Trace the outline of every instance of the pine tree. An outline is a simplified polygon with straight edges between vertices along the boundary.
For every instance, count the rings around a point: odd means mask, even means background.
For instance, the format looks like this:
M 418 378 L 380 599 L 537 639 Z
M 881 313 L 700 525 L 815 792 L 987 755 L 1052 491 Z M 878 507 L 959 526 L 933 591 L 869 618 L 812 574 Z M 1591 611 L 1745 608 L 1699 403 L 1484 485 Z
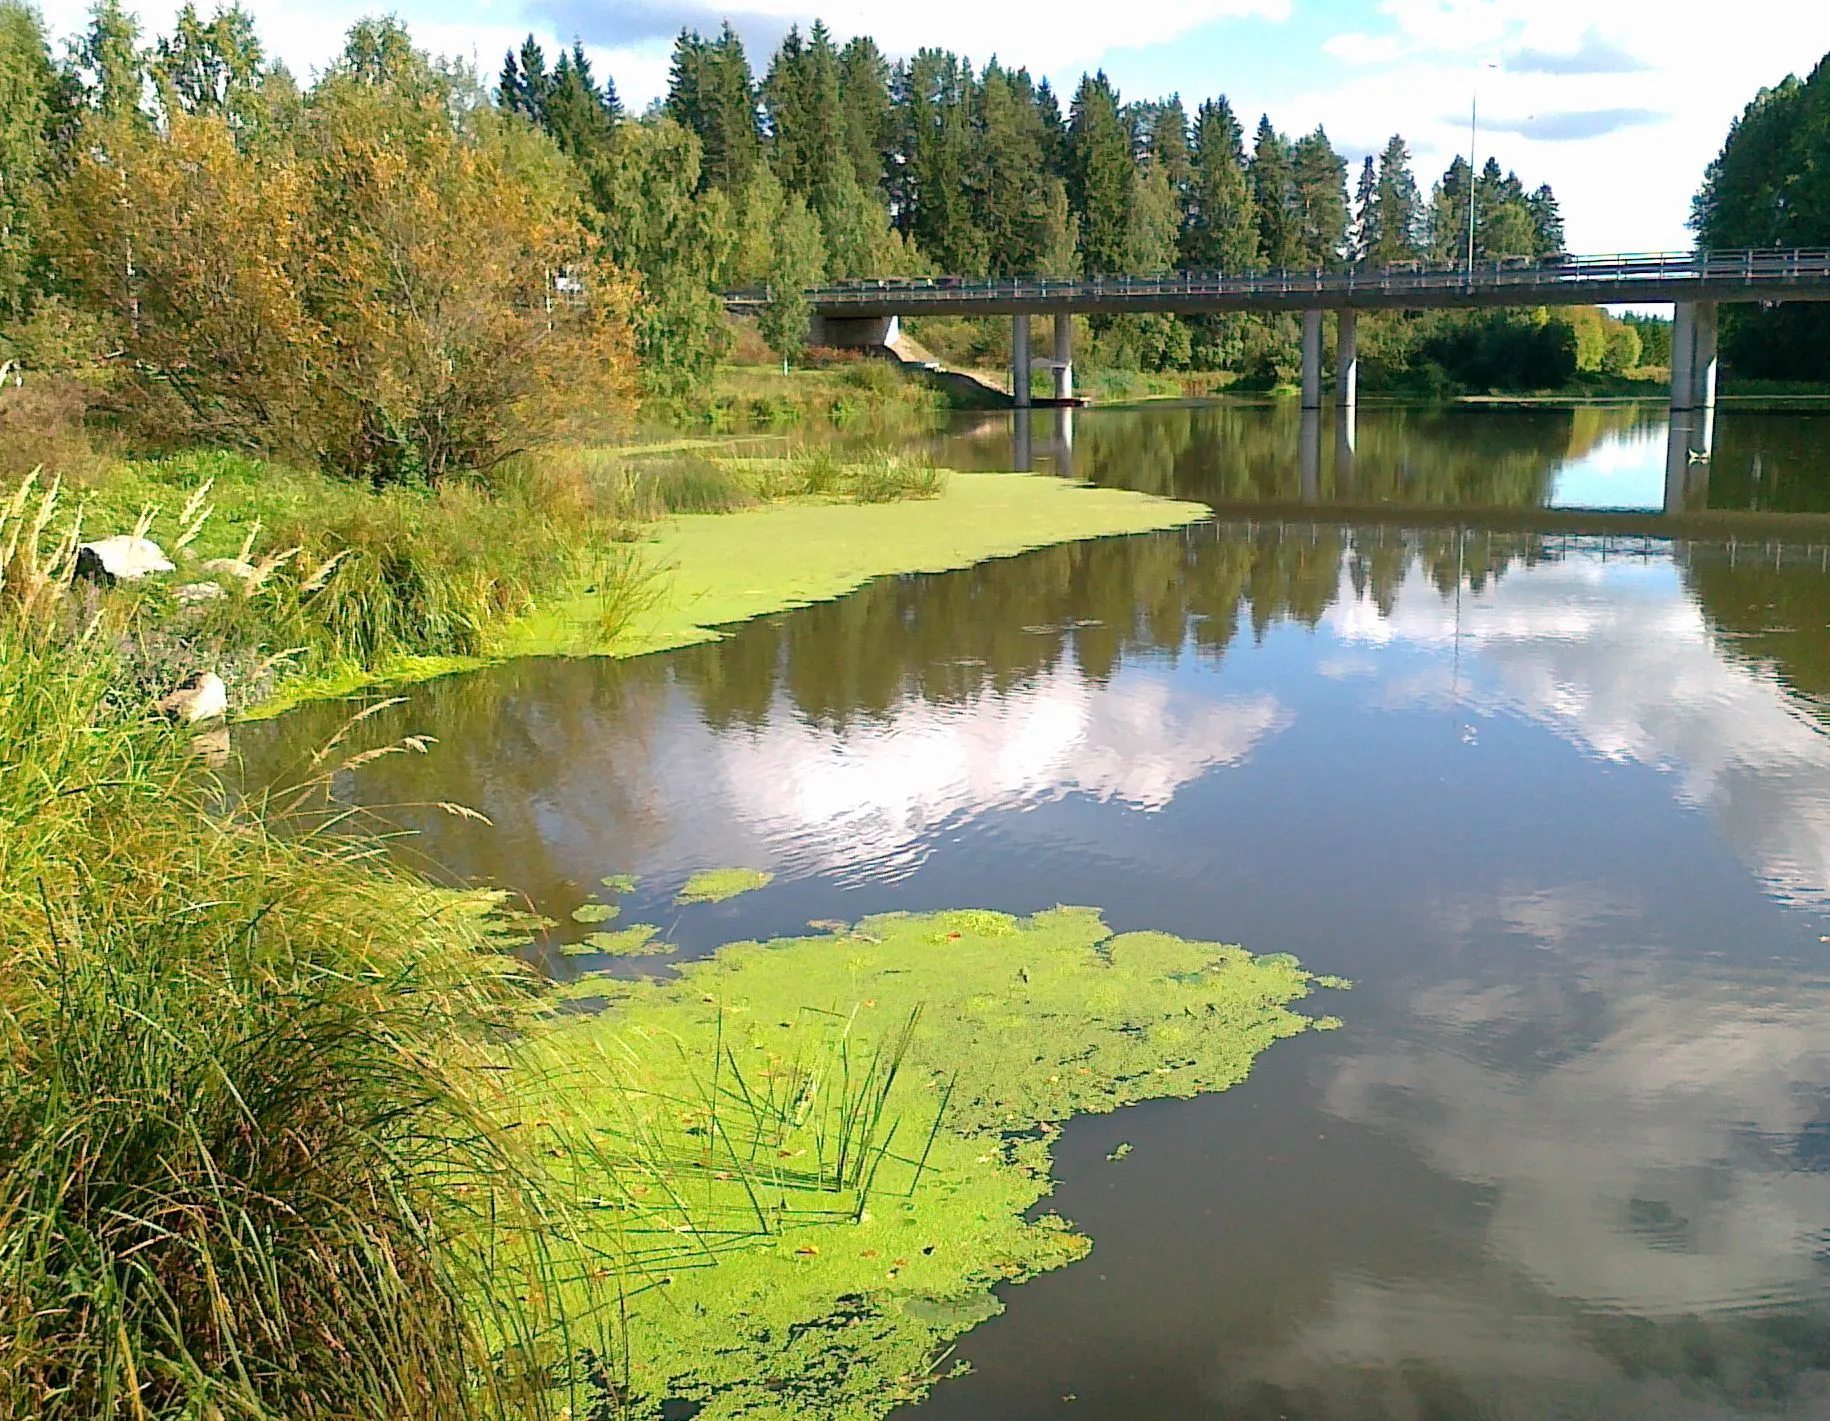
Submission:
M 551 81 L 547 71 L 544 51 L 531 33 L 520 48 L 519 61 L 520 72 L 519 91 L 522 101 L 522 111 L 535 122 L 544 123 Z
M 58 107 L 58 84 L 43 29 L 36 12 L 17 0 L 0 0 L 0 325 L 23 319 L 42 285 L 39 247 L 48 223 L 49 182 L 53 157 L 51 134 Z
M 1467 160 L 1458 154 L 1434 187 L 1427 226 L 1429 259 L 1433 264 L 1450 266 L 1461 265 L 1467 260 L 1469 224 L 1469 194 L 1471 170 Z
M 579 43 L 568 53 L 563 51 L 549 81 L 542 115 L 543 125 L 564 152 L 583 163 L 608 148 L 622 113 L 612 86 L 600 90 L 592 73 L 590 63 Z
M 1419 255 L 1418 244 L 1423 225 L 1420 195 L 1410 164 L 1410 153 L 1402 137 L 1394 133 L 1380 156 L 1376 212 L 1376 231 L 1368 258 L 1379 265 L 1412 260 Z
M 1236 273 L 1252 270 L 1257 265 L 1259 239 L 1246 173 L 1241 130 L 1225 96 L 1204 102 L 1197 112 L 1191 167 L 1189 211 L 1183 237 L 1183 258 L 1190 267 Z
M 89 26 L 74 46 L 72 55 L 78 84 L 87 108 L 107 118 L 128 118 L 139 113 L 146 76 L 145 57 L 138 47 L 139 25 L 117 0 L 98 0 L 91 12 Z
M 1268 116 L 1262 116 L 1256 132 L 1250 170 L 1252 203 L 1257 224 L 1260 251 L 1269 269 L 1286 270 L 1301 264 L 1300 233 L 1294 210 L 1295 178 L 1288 141 L 1272 126 Z
M 1334 150 L 1321 126 L 1297 142 L 1292 153 L 1292 161 L 1300 258 L 1307 267 L 1324 268 L 1338 264 L 1346 243 L 1348 224 L 1348 206 L 1345 159 Z
M 218 11 L 208 23 L 201 21 L 193 4 L 187 0 L 176 16 L 174 34 L 158 40 L 150 72 L 163 109 L 191 114 L 219 114 L 238 124 L 245 116 L 248 99 L 260 82 L 263 57 L 250 15 L 237 4 Z
M 1550 185 L 1544 183 L 1526 199 L 1532 218 L 1535 237 L 1534 255 L 1545 258 L 1559 256 L 1565 252 L 1565 233 L 1559 205 Z
M 1130 138 L 1121 119 L 1118 96 L 1102 70 L 1094 76 L 1083 76 L 1070 110 L 1067 180 L 1070 202 L 1079 220 L 1084 270 L 1090 275 L 1124 273 L 1127 262 L 1127 233 L 1132 194 L 1131 180 L 1135 169 Z
M 1379 241 L 1378 183 L 1375 160 L 1369 153 L 1364 159 L 1355 192 L 1353 216 L 1347 254 L 1350 261 L 1357 265 L 1366 262 Z
M 898 170 L 891 194 L 898 226 L 928 259 L 948 273 L 980 275 L 990 262 L 989 246 L 975 219 L 970 186 L 974 156 L 973 109 L 976 88 L 970 64 L 949 52 L 924 49 L 897 70 L 895 89 L 903 120 L 898 141 Z
M 844 119 L 843 145 L 850 156 L 858 189 L 869 195 L 878 195 L 884 190 L 886 157 L 891 137 L 890 67 L 874 41 L 867 36 L 858 36 L 849 41 L 839 55 L 839 90 Z
M 665 113 L 697 135 L 703 150 L 702 185 L 732 193 L 746 189 L 759 152 L 755 82 L 741 42 L 727 20 L 716 41 L 707 42 L 695 31 L 682 30 L 675 42 Z

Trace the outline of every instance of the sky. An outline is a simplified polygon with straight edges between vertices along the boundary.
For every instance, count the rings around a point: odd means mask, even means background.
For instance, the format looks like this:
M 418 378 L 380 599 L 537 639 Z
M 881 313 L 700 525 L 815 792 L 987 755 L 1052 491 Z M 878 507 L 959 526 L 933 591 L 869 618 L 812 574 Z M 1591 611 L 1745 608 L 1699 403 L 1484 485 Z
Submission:
M 1469 147 L 1471 106 L 1478 109 L 1479 147 L 1532 186 L 1549 181 L 1561 199 L 1570 251 L 1596 253 L 1684 249 L 1691 196 L 1732 121 L 1760 88 L 1811 70 L 1830 48 L 1830 5 L 1820 0 L 1745 0 L 1733 5 L 1687 0 L 1197 0 L 1001 0 L 932 0 L 920 6 L 841 0 L 806 9 L 801 0 L 736 0 L 728 8 L 695 0 L 400 0 L 395 11 L 428 51 L 473 61 L 493 81 L 505 50 L 531 32 L 551 48 L 578 40 L 632 108 L 641 108 L 664 92 L 671 39 L 684 25 L 710 32 L 728 17 L 742 35 L 759 72 L 787 26 L 823 18 L 839 40 L 868 32 L 892 58 L 929 45 L 1029 69 L 1051 80 L 1067 101 L 1081 72 L 1103 68 L 1128 100 L 1180 93 L 1190 109 L 1210 94 L 1226 93 L 1249 129 L 1262 111 L 1292 135 L 1322 126 L 1356 164 L 1395 131 L 1408 139 L 1424 186 Z M 372 0 L 244 0 L 270 53 L 306 76 L 333 57 L 349 24 L 379 8 Z M 89 0 L 42 0 L 48 25 L 62 38 L 81 28 Z M 132 7 L 151 34 L 168 28 L 177 0 L 146 0 Z

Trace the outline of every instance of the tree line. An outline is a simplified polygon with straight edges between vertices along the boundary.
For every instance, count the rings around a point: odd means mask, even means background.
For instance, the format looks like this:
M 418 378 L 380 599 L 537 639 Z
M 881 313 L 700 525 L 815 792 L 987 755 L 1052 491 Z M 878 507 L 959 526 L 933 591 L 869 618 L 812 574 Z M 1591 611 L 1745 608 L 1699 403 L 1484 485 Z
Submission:
M 1709 167 L 1694 202 L 1691 224 L 1701 246 L 1714 249 L 1830 247 L 1830 55 L 1825 55 L 1805 81 L 1789 75 L 1775 87 L 1762 89 L 1732 126 L 1721 152 Z M 1738 304 L 1724 308 L 1722 346 L 1725 363 L 1737 374 L 1759 378 L 1830 380 L 1830 310 L 1816 303 L 1788 303 L 1765 309 Z
M 634 115 L 577 44 L 551 58 L 533 38 L 506 56 L 495 82 L 418 51 L 398 21 L 369 19 L 351 29 L 341 56 L 307 85 L 266 54 L 245 10 L 181 8 L 171 33 L 145 40 L 118 0 L 101 0 L 61 57 L 25 0 L 0 0 L 0 360 L 90 373 L 103 401 L 159 437 L 219 439 L 290 450 L 383 481 L 496 460 L 563 410 L 644 399 L 677 407 L 701 399 L 730 337 L 719 293 L 759 285 L 772 293 L 762 333 L 783 357 L 795 356 L 808 334 L 802 290 L 824 280 L 869 275 L 1113 274 L 1467 260 L 1526 256 L 1559 251 L 1563 228 L 1552 189 L 1458 158 L 1425 192 L 1401 135 L 1352 168 L 1322 128 L 1292 139 L 1264 116 L 1248 135 L 1227 99 L 1125 101 L 1103 73 L 1084 75 L 1067 103 L 1027 71 L 931 48 L 892 63 L 868 36 L 837 44 L 823 25 L 790 30 L 758 76 L 734 30 L 678 36 L 665 99 Z M 1274 366 L 1293 358 L 1287 318 L 1136 316 L 1101 321 L 1095 355 L 1143 368 Z M 1419 323 L 1386 346 L 1399 366 L 1492 340 Z

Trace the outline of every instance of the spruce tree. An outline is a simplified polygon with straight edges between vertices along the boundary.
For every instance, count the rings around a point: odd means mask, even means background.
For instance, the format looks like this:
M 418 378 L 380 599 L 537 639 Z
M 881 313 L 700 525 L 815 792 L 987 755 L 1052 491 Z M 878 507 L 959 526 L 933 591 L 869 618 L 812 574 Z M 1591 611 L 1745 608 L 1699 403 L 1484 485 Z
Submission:
M 1267 115 L 1262 116 L 1256 132 L 1250 168 L 1252 203 L 1257 224 L 1260 251 L 1268 268 L 1283 271 L 1301 264 L 1300 232 L 1295 214 L 1294 174 L 1288 141 L 1273 127 Z
M 856 183 L 862 192 L 876 196 L 884 189 L 886 156 L 891 130 L 890 66 L 874 41 L 867 36 L 858 36 L 849 41 L 839 55 L 839 90 L 844 119 L 843 144 L 852 162 Z
M 45 33 L 35 11 L 18 0 L 0 0 L 0 326 L 24 318 L 43 284 L 39 246 L 45 235 L 52 160 L 51 130 L 59 107 L 58 81 L 50 59 Z
M 1348 258 L 1356 265 L 1368 261 L 1379 240 L 1378 184 L 1375 160 L 1369 153 L 1364 159 L 1355 192 L 1354 207 L 1349 242 Z
M 1401 135 L 1393 134 L 1379 158 L 1375 233 L 1369 256 L 1374 263 L 1385 264 L 1414 260 L 1419 254 L 1418 244 L 1424 223 L 1418 186 L 1410 165 L 1410 153 Z
M 1321 126 L 1297 142 L 1291 154 L 1298 230 L 1298 249 L 1303 265 L 1322 269 L 1339 263 L 1346 241 L 1349 222 L 1345 159 L 1335 151 Z
M 89 25 L 72 49 L 76 79 L 85 106 L 106 118 L 124 118 L 139 114 L 146 74 L 145 57 L 138 47 L 139 28 L 135 19 L 115 0 L 98 0 L 91 12 Z
M 1183 260 L 1192 268 L 1238 273 L 1256 268 L 1260 244 L 1246 172 L 1241 130 L 1225 96 L 1202 103 L 1197 113 L 1191 164 L 1189 210 L 1183 237 Z
M 1132 195 L 1131 182 L 1135 169 L 1130 138 L 1121 119 L 1118 97 L 1102 70 L 1094 76 L 1083 76 L 1070 109 L 1067 180 L 1070 202 L 1079 221 L 1084 270 L 1090 275 L 1119 274 L 1127 269 L 1127 232 Z

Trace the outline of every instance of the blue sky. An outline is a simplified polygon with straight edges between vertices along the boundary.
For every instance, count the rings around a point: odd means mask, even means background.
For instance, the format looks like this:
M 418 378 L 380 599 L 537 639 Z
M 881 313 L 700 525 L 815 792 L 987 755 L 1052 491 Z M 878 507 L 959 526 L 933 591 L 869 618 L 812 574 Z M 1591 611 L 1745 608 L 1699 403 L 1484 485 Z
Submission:
M 1731 121 L 1760 86 L 1809 71 L 1830 48 L 1830 5 L 1821 0 L 1744 0 L 1738 5 L 1681 0 L 1323 0 L 931 0 L 920 6 L 853 0 L 804 9 L 802 0 L 740 0 L 728 8 L 702 0 L 403 0 L 396 9 L 428 50 L 472 59 L 492 77 L 506 47 L 531 31 L 551 45 L 578 39 L 636 107 L 663 92 L 670 37 L 684 24 L 710 30 L 728 15 L 745 37 L 759 70 L 785 27 L 821 16 L 840 38 L 870 32 L 893 56 L 932 44 L 983 60 L 991 55 L 1049 76 L 1066 97 L 1082 70 L 1104 67 L 1128 99 L 1180 92 L 1190 107 L 1209 94 L 1227 93 L 1249 128 L 1262 111 L 1292 134 L 1323 124 L 1339 148 L 1358 158 L 1398 131 L 1410 142 L 1425 186 L 1469 142 L 1469 101 L 1479 98 L 1481 156 L 1492 154 L 1532 185 L 1548 180 L 1561 197 L 1571 247 L 1579 252 L 1666 250 L 1686 246 L 1689 199 Z M 305 74 L 329 59 L 349 22 L 378 8 L 369 0 L 246 0 L 268 48 Z M 48 0 L 45 17 L 65 36 L 80 26 L 88 0 Z M 150 31 L 169 25 L 174 0 L 149 0 L 135 7 Z

